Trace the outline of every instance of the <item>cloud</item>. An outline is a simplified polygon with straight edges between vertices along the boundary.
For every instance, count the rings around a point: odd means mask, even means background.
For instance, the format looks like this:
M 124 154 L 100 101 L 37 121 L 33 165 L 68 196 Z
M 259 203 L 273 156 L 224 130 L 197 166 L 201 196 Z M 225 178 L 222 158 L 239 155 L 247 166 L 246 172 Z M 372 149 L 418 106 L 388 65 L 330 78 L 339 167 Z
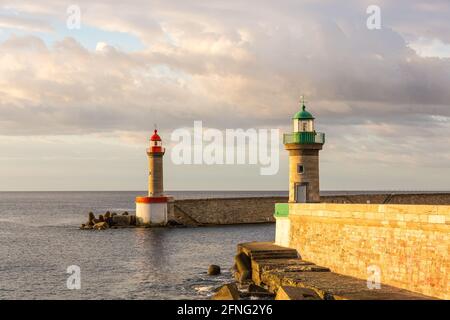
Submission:
M 31 19 L 18 16 L 14 16 L 2 15 L 0 13 L 0 28 L 7 28 L 16 29 L 29 32 L 51 32 L 55 30 L 46 22 L 42 20 Z
M 433 39 L 419 38 L 408 45 L 414 50 L 422 57 L 431 57 L 446 58 L 450 58 L 450 44 L 446 44 L 442 42 L 442 41 L 438 39 Z
M 448 94 L 449 61 L 428 59 L 419 56 L 409 48 L 400 34 L 387 27 L 380 31 L 370 31 L 354 22 L 342 22 L 339 13 L 344 12 L 357 13 L 350 8 L 338 8 L 336 18 L 319 15 L 325 3 L 313 4 L 307 1 L 302 5 L 287 1 L 277 8 L 267 3 L 252 12 L 246 4 L 177 6 L 160 4 L 156 7 L 139 2 L 137 6 L 110 6 L 103 2 L 98 1 L 94 4 L 80 3 L 83 10 L 82 18 L 95 25 L 114 31 L 123 30 L 142 36 L 147 49 L 137 53 L 122 52 L 99 42 L 96 52 L 91 52 L 81 46 L 75 39 L 67 38 L 48 48 L 35 37 L 11 38 L 1 46 L 3 84 L 7 89 L 3 101 L 10 117 L 14 117 L 13 105 L 21 112 L 30 108 L 50 121 L 54 114 L 55 123 L 47 123 L 44 130 L 53 130 L 56 134 L 62 127 L 89 131 L 119 129 L 123 124 L 132 130 L 143 129 L 146 122 L 139 119 L 159 115 L 164 125 L 178 126 L 185 119 L 205 118 L 212 121 L 221 113 L 221 124 L 236 123 L 240 125 L 280 123 L 295 110 L 296 100 L 301 93 L 307 94 L 315 111 L 326 120 L 328 115 L 344 114 L 349 121 L 359 123 L 369 116 L 381 117 L 388 109 L 392 121 L 410 115 L 428 115 L 431 109 L 434 115 L 448 116 Z M 346 107 L 333 111 L 332 103 Z M 365 17 L 365 11 L 359 11 L 361 22 Z M 264 20 L 269 11 L 273 13 L 270 20 Z M 28 125 L 26 130 L 33 134 L 33 127 Z M 17 117 L 24 120 L 27 115 L 21 114 Z M 153 21 L 150 25 L 142 21 Z M 21 68 L 11 70 L 14 65 Z
M 37 35 L 11 36 L 0 45 L 0 135 L 27 135 L 118 134 L 127 141 L 138 141 L 136 134 L 152 130 L 154 123 L 168 131 L 179 127 L 192 125 L 194 120 L 203 120 L 205 126 L 218 128 L 277 127 L 289 130 L 290 118 L 297 108 L 299 96 L 306 93 L 309 108 L 317 118 L 318 127 L 330 136 L 330 147 L 336 158 L 348 159 L 357 155 L 371 161 L 395 162 L 396 158 L 414 165 L 440 166 L 449 159 L 447 138 L 450 134 L 450 59 L 443 55 L 439 58 L 429 52 L 441 51 L 450 44 L 449 6 L 447 1 L 380 1 L 383 25 L 381 30 L 370 31 L 366 27 L 366 8 L 372 1 L 352 1 L 341 3 L 326 1 L 192 1 L 143 1 L 115 2 L 99 0 L 94 1 L 78 1 L 81 9 L 81 25 L 116 32 L 124 32 L 137 36 L 146 48 L 128 53 L 97 38 L 96 50 L 87 50 L 75 37 L 67 37 L 48 45 Z M 9 8 L 25 15 L 33 14 L 36 19 L 65 23 L 68 1 L 46 1 L 38 2 L 8 1 Z M 31 29 L 39 26 L 27 20 L 10 20 L 10 25 Z M 427 152 L 439 153 L 441 157 L 427 158 Z M 341 150 L 337 146 L 348 142 L 352 145 Z M 49 24 L 42 24 L 42 31 L 50 31 Z

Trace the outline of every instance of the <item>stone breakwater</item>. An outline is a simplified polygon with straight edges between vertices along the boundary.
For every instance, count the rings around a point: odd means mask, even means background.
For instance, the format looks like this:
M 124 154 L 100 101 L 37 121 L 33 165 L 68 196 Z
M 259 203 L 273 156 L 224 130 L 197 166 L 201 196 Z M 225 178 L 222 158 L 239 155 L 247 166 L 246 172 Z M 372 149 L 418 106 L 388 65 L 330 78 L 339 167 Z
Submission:
M 111 213 L 108 211 L 104 214 L 100 214 L 97 219 L 92 212 L 89 212 L 87 222 L 81 224 L 80 229 L 85 230 L 103 230 L 111 228 L 114 229 L 121 228 L 140 227 L 147 228 L 152 226 L 145 224 L 139 224 L 135 214 L 130 214 L 126 211 L 121 214 Z M 172 227 L 179 227 L 185 226 L 173 220 L 169 220 L 167 226 Z
M 271 223 L 275 222 L 274 215 L 274 208 L 276 203 L 287 203 L 288 197 L 240 197 L 238 198 L 218 198 L 200 199 L 170 200 L 168 203 L 168 211 L 169 225 L 198 226 L 243 224 L 258 223 Z M 425 204 L 450 205 L 450 193 L 437 193 L 397 194 L 384 193 L 382 194 L 371 194 L 324 196 L 321 197 L 321 202 L 325 203 L 394 204 Z M 117 218 L 122 215 L 110 213 L 115 218 L 112 220 L 108 220 L 106 224 L 101 224 L 95 228 L 135 226 L 136 222 L 131 216 L 128 218 Z M 89 229 L 99 222 L 104 222 L 99 220 L 93 224 L 90 218 L 82 229 Z M 108 218 L 106 213 L 98 217 Z
M 92 212 L 89 212 L 88 219 L 86 223 L 81 224 L 80 229 L 91 230 L 104 230 L 110 228 L 128 227 L 132 226 L 136 226 L 136 215 L 131 215 L 127 212 L 123 212 L 120 216 L 116 213 L 110 213 L 108 210 L 104 215 L 100 214 L 97 219 Z
M 276 203 L 287 203 L 288 197 L 247 197 L 245 198 L 220 198 L 202 199 L 176 200 L 169 203 L 169 219 L 181 224 L 188 226 L 214 225 L 257 223 L 268 223 L 275 222 L 274 215 L 274 208 Z M 397 194 L 386 193 L 382 194 L 373 194 L 322 196 L 320 201 L 325 203 L 384 204 L 418 204 L 441 205 L 450 205 L 450 193 L 437 193 Z
M 235 258 L 235 277 L 237 282 L 227 284 L 218 289 L 212 299 L 219 300 L 233 300 L 246 299 L 250 297 L 258 297 L 267 299 L 286 300 L 390 300 L 394 299 L 413 300 L 432 299 L 431 297 L 384 284 L 379 287 L 370 287 L 367 281 L 333 272 L 329 269 L 304 260 L 300 257 L 295 249 L 283 247 L 267 242 L 252 242 L 239 244 Z

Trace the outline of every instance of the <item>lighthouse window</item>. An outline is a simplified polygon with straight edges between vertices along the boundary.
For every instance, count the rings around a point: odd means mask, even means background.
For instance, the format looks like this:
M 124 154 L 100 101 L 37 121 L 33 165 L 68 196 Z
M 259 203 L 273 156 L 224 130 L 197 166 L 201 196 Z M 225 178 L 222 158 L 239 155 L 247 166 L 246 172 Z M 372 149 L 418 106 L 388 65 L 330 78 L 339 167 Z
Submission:
M 302 123 L 303 127 L 303 130 L 301 131 L 305 131 L 303 132 L 307 131 L 307 123 L 305 122 Z
M 304 166 L 300 164 L 299 163 L 297 167 L 297 171 L 299 174 L 303 174 L 304 172 Z

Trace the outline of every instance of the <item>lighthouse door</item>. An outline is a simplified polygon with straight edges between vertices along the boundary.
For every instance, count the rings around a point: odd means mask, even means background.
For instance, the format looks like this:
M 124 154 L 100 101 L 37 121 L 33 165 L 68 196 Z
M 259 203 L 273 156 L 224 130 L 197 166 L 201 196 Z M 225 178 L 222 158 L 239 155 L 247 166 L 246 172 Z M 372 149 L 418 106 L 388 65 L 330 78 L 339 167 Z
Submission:
M 306 203 L 307 195 L 307 184 L 296 184 L 295 187 L 295 201 L 298 203 Z

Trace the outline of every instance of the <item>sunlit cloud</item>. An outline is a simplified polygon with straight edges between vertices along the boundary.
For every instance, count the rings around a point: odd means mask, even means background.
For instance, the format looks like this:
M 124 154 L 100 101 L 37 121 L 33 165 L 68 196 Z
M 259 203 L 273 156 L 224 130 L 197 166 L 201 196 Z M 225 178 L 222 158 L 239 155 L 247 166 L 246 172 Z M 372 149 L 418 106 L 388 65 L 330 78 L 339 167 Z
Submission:
M 449 156 L 450 78 L 450 34 L 448 1 L 380 1 L 384 27 L 374 32 L 366 28 L 366 8 L 372 1 L 351 1 L 343 3 L 324 1 L 196 1 L 189 3 L 182 1 L 76 1 L 81 10 L 81 29 L 76 31 L 64 29 L 69 1 L 44 0 L 40 1 L 0 1 L 0 26 L 2 30 L 0 48 L 0 131 L 6 150 L 12 150 L 15 139 L 30 137 L 58 137 L 72 141 L 76 135 L 91 143 L 76 144 L 81 153 L 97 154 L 93 149 L 84 149 L 83 145 L 106 143 L 108 150 L 143 147 L 155 123 L 168 137 L 171 130 L 192 125 L 194 120 L 202 120 L 206 126 L 218 129 L 260 127 L 290 129 L 290 118 L 297 109 L 300 95 L 306 94 L 308 107 L 317 118 L 317 127 L 328 134 L 324 163 L 329 168 L 354 159 L 370 168 L 375 162 L 391 166 L 398 162 L 410 167 L 421 167 L 422 180 L 426 175 L 423 167 L 443 168 Z M 114 34 L 120 39 L 135 39 L 140 44 L 132 50 L 113 41 Z M 52 140 L 52 150 L 66 152 L 62 141 Z M 283 186 L 283 179 L 278 177 L 274 185 Z M 445 183 L 439 182 L 435 184 L 441 189 Z M 46 141 L 35 141 L 39 146 Z

